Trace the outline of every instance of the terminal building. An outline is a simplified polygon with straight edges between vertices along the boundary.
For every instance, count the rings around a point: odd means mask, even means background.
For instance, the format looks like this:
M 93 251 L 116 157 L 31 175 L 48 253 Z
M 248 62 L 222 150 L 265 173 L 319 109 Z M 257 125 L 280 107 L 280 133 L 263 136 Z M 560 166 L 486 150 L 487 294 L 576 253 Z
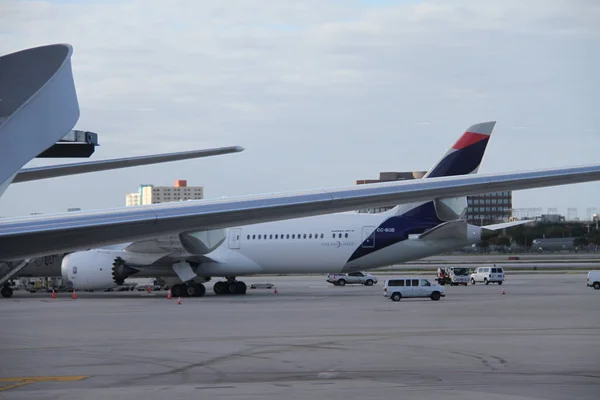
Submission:
M 470 196 L 467 197 L 467 209 L 466 218 L 469 223 L 476 225 L 483 225 L 503 222 L 507 222 L 511 219 L 512 209 L 512 192 L 507 191 L 503 192 L 496 192 Z M 423 177 L 427 171 L 416 171 L 412 172 L 380 172 L 379 179 L 356 180 L 356 184 L 366 184 L 384 182 L 400 181 L 412 179 L 419 179 Z M 391 205 L 385 207 L 359 210 L 359 212 L 377 213 L 391 209 L 395 205 Z
M 126 206 L 130 206 L 145 205 L 172 202 L 203 199 L 203 186 L 187 186 L 187 180 L 176 180 L 173 186 L 156 186 L 149 184 L 144 184 L 140 185 L 137 192 L 130 193 L 126 195 Z

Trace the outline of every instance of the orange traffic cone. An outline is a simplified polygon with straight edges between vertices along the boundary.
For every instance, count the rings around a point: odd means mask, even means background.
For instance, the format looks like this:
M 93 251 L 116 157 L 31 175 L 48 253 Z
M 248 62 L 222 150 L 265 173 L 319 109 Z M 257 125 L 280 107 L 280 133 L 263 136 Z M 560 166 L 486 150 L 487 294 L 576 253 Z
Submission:
M 172 297 L 171 291 L 169 288 L 167 295 L 167 299 L 171 299 Z
M 72 296 L 71 295 L 72 299 L 77 299 L 77 295 L 75 289 L 73 289 Z
M 505 295 L 506 293 L 505 294 L 505 290 L 503 287 L 502 291 L 502 295 Z
M 275 286 L 274 293 L 274 294 L 278 294 L 278 291 L 276 287 Z
M 147 290 L 146 288 L 148 294 L 152 293 L 151 292 L 151 290 L 150 286 L 147 286 Z
M 180 305 L 182 304 L 181 300 L 181 296 L 180 298 L 179 296 L 177 304 Z
M 54 288 L 52 290 L 51 298 L 54 299 L 56 298 L 56 296 Z

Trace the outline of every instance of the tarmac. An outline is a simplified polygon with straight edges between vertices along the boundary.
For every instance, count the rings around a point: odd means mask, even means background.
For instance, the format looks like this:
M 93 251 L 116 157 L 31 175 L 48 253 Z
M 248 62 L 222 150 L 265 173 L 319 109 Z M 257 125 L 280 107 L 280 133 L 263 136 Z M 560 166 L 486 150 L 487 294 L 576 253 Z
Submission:
M 0 328 L 2 362 L 0 369 L 0 399 L 162 399 L 194 396 L 198 398 L 243 399 L 285 398 L 290 400 L 311 398 L 328 399 L 501 399 L 599 399 L 600 383 L 600 292 L 585 286 L 585 273 L 550 275 L 508 275 L 504 285 L 445 286 L 447 296 L 438 302 L 427 299 L 404 299 L 396 303 L 382 297 L 384 274 L 375 273 L 380 281 L 372 287 L 356 286 L 335 287 L 325 282 L 325 276 L 246 278 L 246 283 L 274 282 L 278 293 L 271 289 L 249 289 L 247 296 L 219 297 L 212 294 L 211 285 L 204 298 L 166 299 L 166 292 L 79 293 L 76 301 L 66 292 L 53 299 L 46 293 L 16 292 L 12 299 L 0 299 L 3 322 Z

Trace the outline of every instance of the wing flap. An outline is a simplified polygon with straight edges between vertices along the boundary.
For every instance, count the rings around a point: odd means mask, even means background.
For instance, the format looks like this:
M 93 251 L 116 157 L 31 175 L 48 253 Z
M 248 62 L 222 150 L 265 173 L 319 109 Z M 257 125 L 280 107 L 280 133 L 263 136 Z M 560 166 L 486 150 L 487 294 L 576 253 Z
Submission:
M 381 207 L 393 204 L 426 201 L 436 198 L 454 197 L 499 191 L 528 189 L 586 182 L 600 180 L 600 165 L 501 174 L 456 176 L 346 187 L 335 189 L 209 200 L 204 200 L 131 207 L 94 211 L 75 212 L 51 215 L 41 215 L 0 219 L 0 260 L 16 260 L 119 243 L 148 239 L 158 236 L 190 231 L 216 229 L 255 223 L 350 211 L 368 207 Z

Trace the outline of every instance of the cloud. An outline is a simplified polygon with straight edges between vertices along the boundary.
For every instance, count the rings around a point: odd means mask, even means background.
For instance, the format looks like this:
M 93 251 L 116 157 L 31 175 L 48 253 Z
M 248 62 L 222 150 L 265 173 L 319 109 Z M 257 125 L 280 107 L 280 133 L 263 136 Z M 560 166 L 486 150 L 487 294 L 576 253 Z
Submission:
M 34 184 L 15 185 L 0 202 L 2 210 L 63 208 L 66 197 L 83 206 L 121 205 L 121 193 L 133 190 L 141 180 L 166 184 L 181 175 L 194 175 L 195 184 L 205 184 L 207 196 L 232 195 L 350 184 L 362 176 L 374 176 L 381 170 L 416 170 L 429 168 L 466 127 L 481 120 L 498 120 L 495 136 L 481 172 L 507 170 L 506 151 L 514 155 L 510 169 L 524 169 L 596 161 L 591 144 L 548 147 L 539 157 L 525 149 L 565 142 L 565 131 L 581 131 L 595 124 L 595 99 L 600 87 L 596 71 L 600 56 L 591 51 L 600 38 L 600 3 L 590 0 L 546 0 L 487 2 L 473 0 L 443 1 L 340 1 L 303 0 L 270 2 L 244 0 L 162 1 L 4 1 L 0 5 L 0 53 L 5 53 L 40 44 L 66 41 L 74 46 L 73 66 L 82 112 L 78 127 L 101 133 L 98 158 L 237 144 L 247 147 L 244 153 L 199 161 L 81 177 L 36 184 L 42 191 L 60 184 L 64 193 L 42 206 L 30 199 Z M 429 121 L 434 128 L 418 133 L 429 145 L 413 140 L 414 121 Z M 88 185 L 92 181 L 114 190 L 72 191 L 72 184 Z M 548 198 L 529 191 L 519 201 L 544 202 Z M 509 128 L 527 126 L 527 135 Z

